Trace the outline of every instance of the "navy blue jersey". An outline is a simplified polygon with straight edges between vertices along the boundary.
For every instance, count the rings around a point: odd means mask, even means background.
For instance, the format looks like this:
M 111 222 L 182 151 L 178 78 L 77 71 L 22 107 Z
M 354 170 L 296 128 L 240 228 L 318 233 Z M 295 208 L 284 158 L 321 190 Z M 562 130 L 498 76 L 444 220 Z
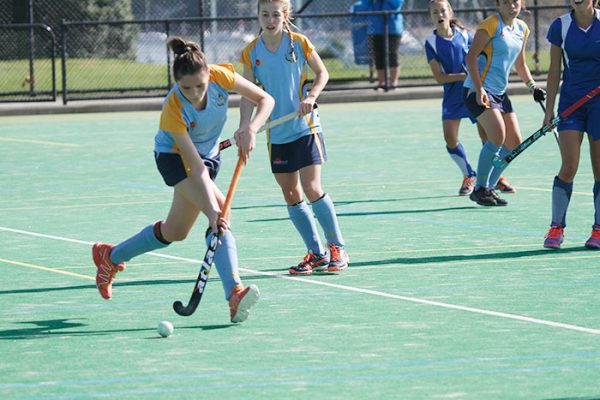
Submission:
M 438 63 L 443 73 L 447 74 L 456 73 L 466 73 L 465 58 L 473 39 L 471 33 L 454 25 L 453 29 L 454 35 L 450 38 L 445 38 L 438 35 L 436 30 L 425 40 L 425 50 L 428 63 L 435 59 Z M 458 81 L 444 84 L 443 109 L 443 119 L 456 119 L 463 118 L 469 115 L 465 110 L 464 115 L 456 114 L 456 111 L 462 109 L 464 105 L 463 81 Z M 454 114 L 455 118 L 448 118 Z
M 591 25 L 586 30 L 579 27 L 573 18 L 572 13 L 566 14 L 554 20 L 549 29 L 547 37 L 550 43 L 562 48 L 563 54 L 564 68 L 560 93 L 559 112 L 561 112 L 600 84 L 600 10 L 595 10 L 595 17 Z M 600 106 L 600 97 L 596 97 L 590 100 L 587 106 Z

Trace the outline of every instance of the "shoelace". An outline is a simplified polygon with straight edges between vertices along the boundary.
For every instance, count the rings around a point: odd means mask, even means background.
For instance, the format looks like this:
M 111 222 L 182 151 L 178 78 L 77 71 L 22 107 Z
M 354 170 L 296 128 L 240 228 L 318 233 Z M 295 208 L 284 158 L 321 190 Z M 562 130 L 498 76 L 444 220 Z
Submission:
M 339 249 L 337 246 L 333 245 L 331 246 L 330 247 L 330 262 L 334 262 L 339 261 L 340 257 L 340 254 Z
M 462 189 L 467 189 L 469 187 L 470 183 L 470 177 L 464 177 L 463 182 L 461 188 Z
M 545 236 L 545 238 L 557 239 L 562 232 L 562 228 L 556 227 L 551 227 L 549 231 Z
M 305 266 L 313 264 L 315 256 L 313 253 L 309 252 L 304 256 L 304 257 L 302 261 L 297 265 L 300 266 Z
M 100 269 L 99 267 L 100 272 L 96 275 L 102 279 L 102 284 L 106 284 L 110 282 L 115 276 L 118 271 L 116 267 L 114 268 L 108 264 L 101 264 Z

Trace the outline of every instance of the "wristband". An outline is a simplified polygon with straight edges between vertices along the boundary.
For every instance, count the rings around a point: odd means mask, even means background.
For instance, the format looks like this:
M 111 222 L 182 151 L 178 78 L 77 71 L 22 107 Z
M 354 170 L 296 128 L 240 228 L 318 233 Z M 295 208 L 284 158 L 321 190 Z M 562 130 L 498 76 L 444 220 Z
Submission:
M 532 79 L 530 80 L 526 83 L 526 87 L 527 86 L 529 90 L 532 90 L 535 85 L 536 87 L 536 82 Z

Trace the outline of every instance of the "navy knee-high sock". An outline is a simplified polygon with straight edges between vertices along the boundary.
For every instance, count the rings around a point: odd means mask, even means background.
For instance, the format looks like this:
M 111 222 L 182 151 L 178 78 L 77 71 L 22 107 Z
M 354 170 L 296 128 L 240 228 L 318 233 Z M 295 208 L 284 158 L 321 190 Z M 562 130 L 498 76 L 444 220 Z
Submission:
M 566 227 L 566 215 L 573 189 L 573 183 L 564 182 L 556 176 L 553 183 L 552 198 L 552 224 L 561 224 L 563 228 Z

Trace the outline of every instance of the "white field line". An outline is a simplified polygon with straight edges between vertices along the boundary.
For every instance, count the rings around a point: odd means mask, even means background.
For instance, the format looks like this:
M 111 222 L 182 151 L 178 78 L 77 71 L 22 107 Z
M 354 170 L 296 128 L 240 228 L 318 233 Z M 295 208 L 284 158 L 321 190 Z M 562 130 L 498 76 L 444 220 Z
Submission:
M 525 316 L 472 307 L 458 305 L 454 304 L 428 300 L 414 297 L 403 296 L 367 289 L 302 278 L 283 275 L 276 273 L 240 268 L 240 270 L 254 274 L 267 276 L 309 284 L 324 286 L 342 290 L 399 300 L 443 308 L 508 319 L 557 328 L 570 330 L 597 335 L 600 335 L 600 330 Z M 39 237 L 68 242 L 89 245 L 94 244 L 90 242 L 56 236 L 2 227 L 0 225 L 0 231 L 11 232 L 30 236 Z M 201 263 L 200 259 L 191 259 L 152 252 L 146 254 L 157 257 L 188 262 Z M 48 271 L 62 273 L 66 272 L 43 267 L 43 269 Z M 18 264 L 24 266 L 30 266 L 24 263 Z M 77 276 L 80 274 L 72 274 Z
M 37 144 L 53 146 L 64 147 L 69 147 L 73 148 L 82 147 L 78 144 L 70 143 L 64 143 L 47 141 L 27 139 L 10 137 L 0 137 L 0 141 L 9 142 L 27 143 L 32 144 Z

